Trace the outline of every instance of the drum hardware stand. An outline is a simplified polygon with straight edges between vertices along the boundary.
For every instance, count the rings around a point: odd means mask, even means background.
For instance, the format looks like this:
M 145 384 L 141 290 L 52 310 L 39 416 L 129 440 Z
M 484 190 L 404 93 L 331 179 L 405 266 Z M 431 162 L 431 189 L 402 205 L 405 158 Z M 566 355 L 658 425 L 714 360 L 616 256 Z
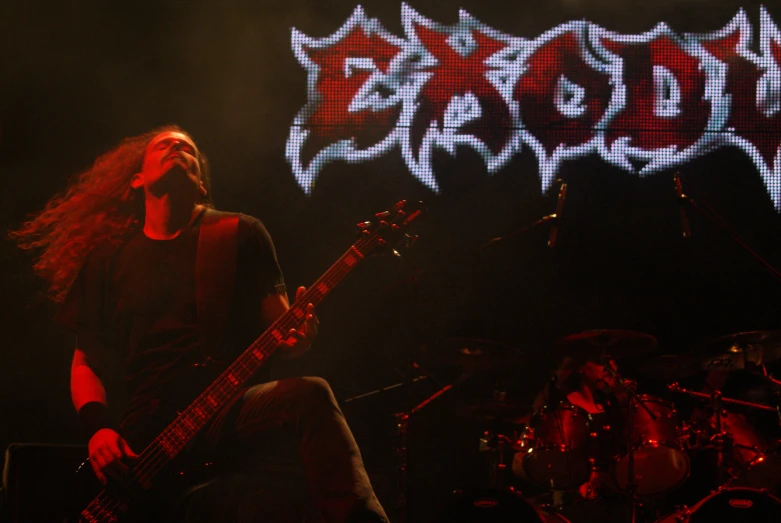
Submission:
M 623 379 L 607 360 L 606 355 L 603 355 L 603 366 L 614 379 L 617 386 L 621 388 L 627 395 L 629 399 L 627 421 L 627 455 L 628 459 L 627 480 L 627 492 L 630 502 L 629 522 L 632 523 L 637 523 L 637 510 L 639 503 L 636 495 L 637 487 L 635 470 L 632 411 L 639 406 L 643 408 L 654 421 L 661 419 L 643 403 L 635 391 L 625 383 Z
M 721 396 L 719 392 L 718 402 L 725 404 L 732 404 L 765 411 L 773 412 L 777 412 L 777 408 L 761 404 Z M 713 395 L 689 390 L 682 388 L 676 382 L 667 386 L 670 391 L 684 394 L 701 399 L 712 400 Z
M 677 383 L 673 383 L 667 386 L 670 391 L 685 394 L 693 397 L 710 401 L 716 422 L 715 433 L 709 440 L 717 454 L 718 471 L 723 471 L 727 477 L 722 479 L 728 480 L 734 477 L 734 472 L 728 465 L 726 458 L 733 448 L 735 447 L 732 434 L 727 431 L 722 425 L 721 414 L 724 404 L 730 404 L 742 406 L 750 408 L 779 413 L 778 408 L 736 399 L 723 397 L 719 390 L 715 390 L 710 394 L 692 391 L 681 388 Z M 759 450 L 752 448 L 748 450 Z
M 492 431 L 486 431 L 480 440 L 479 449 L 480 452 L 490 452 L 492 456 L 490 468 L 489 488 L 499 490 L 505 488 L 505 473 L 507 466 L 504 460 L 505 451 L 507 447 L 512 445 L 513 441 L 505 435 L 500 433 L 492 434 Z
M 394 415 L 397 421 L 397 435 L 399 439 L 399 445 L 396 449 L 396 453 L 398 460 L 398 480 L 397 484 L 398 488 L 398 493 L 395 506 L 400 512 L 400 522 L 406 521 L 407 491 L 408 449 L 408 442 L 407 438 L 409 421 L 413 415 L 425 407 L 445 393 L 472 376 L 471 372 L 465 372 L 452 382 L 440 388 L 430 396 L 408 410 L 410 411 L 395 413 Z M 412 361 L 410 366 L 418 369 L 428 374 L 425 370 L 416 363 Z M 435 379 L 431 378 L 432 382 L 436 383 Z
M 776 399 L 776 406 L 775 410 L 777 415 L 777 420 L 780 427 L 781 425 L 781 401 L 777 401 L 781 399 L 781 382 L 768 373 L 764 363 L 760 365 L 760 367 L 762 372 L 761 375 L 763 378 L 774 386 L 773 394 Z
M 759 367 L 760 367 L 762 372 L 761 376 L 767 381 L 777 387 L 781 387 L 781 381 L 778 380 L 774 378 L 767 371 L 767 369 L 763 362 Z
M 734 476 L 734 471 L 729 467 L 727 457 L 732 451 L 734 442 L 732 435 L 722 425 L 722 395 L 720 390 L 714 389 L 710 395 L 711 407 L 715 420 L 715 434 L 708 440 L 713 444 L 713 448 L 716 450 L 718 470 L 726 474 L 722 479 L 728 480 Z

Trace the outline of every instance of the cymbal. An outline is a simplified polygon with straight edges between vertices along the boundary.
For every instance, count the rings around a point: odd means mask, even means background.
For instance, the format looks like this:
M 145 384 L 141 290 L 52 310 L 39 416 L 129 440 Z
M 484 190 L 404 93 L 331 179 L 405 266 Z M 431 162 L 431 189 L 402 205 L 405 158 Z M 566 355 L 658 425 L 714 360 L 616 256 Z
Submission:
M 559 339 L 554 342 L 554 351 L 560 356 L 569 356 L 574 358 L 597 361 L 603 356 L 609 356 L 613 358 L 621 358 L 643 354 L 652 350 L 656 347 L 657 342 L 655 338 L 649 334 L 637 331 L 623 330 L 608 330 L 602 329 L 573 334 Z
M 424 356 L 427 362 L 435 364 L 459 366 L 468 371 L 490 370 L 520 363 L 522 358 L 522 351 L 516 347 L 495 341 L 474 338 L 450 337 L 444 339 L 428 350 Z
M 698 359 L 703 370 L 738 370 L 748 368 L 779 359 L 781 358 L 781 331 L 752 331 L 732 334 L 713 339 L 705 343 L 698 351 Z
M 691 376 L 700 370 L 700 361 L 694 357 L 679 355 L 661 355 L 646 362 L 639 367 L 639 371 L 643 374 L 649 377 L 665 381 L 673 381 Z
M 533 413 L 533 407 L 528 403 L 515 400 L 509 400 L 489 399 L 487 400 L 475 400 L 460 406 L 457 410 L 461 416 L 470 420 L 484 422 L 503 421 L 517 423 L 527 423 Z

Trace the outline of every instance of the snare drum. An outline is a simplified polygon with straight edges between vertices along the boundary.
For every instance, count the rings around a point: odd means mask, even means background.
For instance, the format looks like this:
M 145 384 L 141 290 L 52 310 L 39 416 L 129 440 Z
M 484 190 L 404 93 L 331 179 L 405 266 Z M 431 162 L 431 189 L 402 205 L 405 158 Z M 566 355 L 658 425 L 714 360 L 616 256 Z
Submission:
M 656 495 L 667 492 L 680 486 L 689 475 L 690 469 L 689 458 L 682 444 L 682 435 L 673 404 L 653 396 L 641 395 L 638 400 L 647 408 L 634 404 L 631 413 L 632 435 L 631 440 L 634 450 L 634 463 L 636 494 L 642 496 Z M 628 479 L 629 453 L 625 452 L 616 459 L 614 467 L 614 477 L 619 487 L 626 490 Z M 626 408 L 624 414 L 625 424 L 628 420 Z M 624 427 L 624 441 L 626 441 L 626 427 Z
M 710 523 L 714 522 L 733 523 L 778 523 L 781 519 L 781 500 L 771 494 L 755 489 L 734 487 L 718 489 L 689 509 L 681 509 L 660 519 L 655 523 Z
M 578 487 L 587 481 L 591 472 L 591 445 L 590 441 L 591 429 L 590 416 L 581 408 L 563 403 L 553 408 L 546 407 L 532 419 L 523 437 L 525 454 L 522 461 L 524 471 L 531 480 L 544 487 L 556 490 L 563 490 Z

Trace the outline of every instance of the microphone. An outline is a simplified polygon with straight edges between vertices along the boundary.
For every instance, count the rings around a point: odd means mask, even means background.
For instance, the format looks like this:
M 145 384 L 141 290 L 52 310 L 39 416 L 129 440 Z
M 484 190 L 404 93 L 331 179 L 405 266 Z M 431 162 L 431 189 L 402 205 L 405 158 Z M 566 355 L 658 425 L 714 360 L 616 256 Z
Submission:
M 552 215 L 554 222 L 551 228 L 547 245 L 551 248 L 555 247 L 556 243 L 560 219 L 564 202 L 566 196 L 567 184 L 562 181 L 560 186 L 555 214 Z
M 598 379 L 594 384 L 594 394 L 596 402 L 609 409 L 613 408 L 615 395 L 614 392 L 604 379 Z
M 688 239 L 691 235 L 691 232 L 685 209 L 685 205 L 688 200 L 688 198 L 683 192 L 682 186 L 679 173 L 675 173 L 674 178 L 674 182 L 678 199 L 682 231 L 682 235 L 684 239 Z

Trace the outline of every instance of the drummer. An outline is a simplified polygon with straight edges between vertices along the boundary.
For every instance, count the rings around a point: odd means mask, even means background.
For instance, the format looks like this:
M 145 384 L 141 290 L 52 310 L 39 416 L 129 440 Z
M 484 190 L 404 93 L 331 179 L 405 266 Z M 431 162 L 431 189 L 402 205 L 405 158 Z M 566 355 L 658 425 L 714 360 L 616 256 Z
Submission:
M 616 384 L 613 376 L 617 368 L 615 360 L 611 359 L 601 362 L 587 360 L 578 365 L 575 358 L 567 356 L 553 373 L 551 379 L 538 394 L 533 405 L 535 412 L 539 412 L 546 405 L 551 406 L 565 400 L 569 403 L 580 408 L 593 415 L 605 412 L 615 400 Z M 555 390 L 551 394 L 551 386 L 555 383 Z M 608 370 L 608 364 L 613 373 Z
M 562 402 L 571 404 L 585 411 L 593 417 L 600 418 L 609 411 L 623 394 L 617 392 L 614 373 L 618 368 L 615 360 L 608 358 L 598 358 L 605 361 L 596 361 L 581 358 L 579 363 L 577 359 L 569 356 L 563 358 L 557 369 L 552 373 L 551 378 L 538 394 L 533 405 L 535 413 L 540 412 L 544 406 L 552 407 Z M 556 506 L 578 499 L 595 499 L 603 494 L 610 482 L 607 471 L 597 467 L 587 481 L 576 489 L 552 492 L 552 504 Z M 523 468 L 524 451 L 514 454 L 512 469 L 515 476 L 522 480 L 529 480 Z M 597 426 L 608 425 L 604 423 Z

